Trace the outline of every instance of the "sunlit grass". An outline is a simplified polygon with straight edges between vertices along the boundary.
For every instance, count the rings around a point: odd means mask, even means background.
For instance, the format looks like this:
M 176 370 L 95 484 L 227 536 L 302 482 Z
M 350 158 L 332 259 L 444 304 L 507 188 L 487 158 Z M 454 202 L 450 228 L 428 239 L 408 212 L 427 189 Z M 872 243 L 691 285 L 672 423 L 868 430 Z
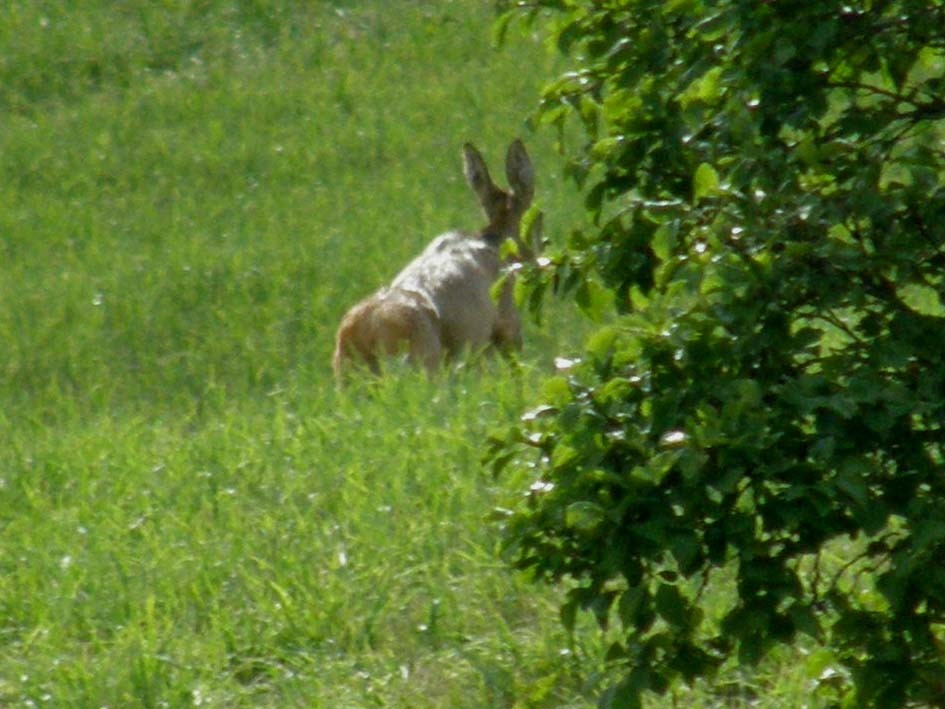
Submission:
M 495 423 L 510 419 L 522 403 L 521 395 L 498 385 L 480 385 L 470 372 L 436 384 L 411 375 L 349 395 L 288 390 L 258 402 L 216 400 L 197 418 L 116 421 L 105 417 L 88 427 L 37 435 L 28 450 L 6 455 L 5 508 L 18 510 L 4 531 L 5 547 L 17 553 L 4 572 L 5 667 L 18 681 L 3 686 L 5 700 L 50 695 L 52 702 L 108 705 L 167 700 L 168 694 L 200 691 L 226 705 L 268 697 L 273 702 L 349 701 L 356 707 L 381 688 L 403 698 L 405 705 L 482 705 L 486 696 L 513 695 L 524 671 L 561 671 L 559 651 L 568 647 L 548 598 L 506 571 L 499 562 L 490 511 L 506 494 L 479 467 L 480 442 Z M 318 677 L 315 688 L 299 677 Z
M 547 677 L 541 696 L 562 696 L 565 639 L 551 600 L 501 564 L 491 511 L 516 485 L 487 477 L 478 463 L 489 431 L 517 417 L 541 371 L 515 379 L 499 361 L 446 375 L 434 383 L 408 373 L 338 394 L 328 364 L 335 325 L 346 307 L 384 281 L 437 231 L 480 222 L 461 176 L 459 146 L 473 139 L 496 164 L 530 109 L 541 74 L 521 71 L 553 61 L 536 43 L 497 54 L 489 44 L 490 9 L 482 3 L 318 5 L 304 11 L 293 4 L 219 2 L 74 6 L 15 4 L 1 33 L 4 129 L 0 134 L 0 361 L 1 435 L 0 522 L 2 529 L 0 704 L 71 706 L 362 706 L 380 701 L 409 707 L 509 705 L 534 682 Z M 551 216 L 567 210 L 554 169 L 542 170 L 540 199 Z M 534 335 L 537 343 L 568 341 L 567 324 Z M 529 139 L 535 163 L 550 163 L 547 147 Z M 547 359 L 533 342 L 529 358 Z

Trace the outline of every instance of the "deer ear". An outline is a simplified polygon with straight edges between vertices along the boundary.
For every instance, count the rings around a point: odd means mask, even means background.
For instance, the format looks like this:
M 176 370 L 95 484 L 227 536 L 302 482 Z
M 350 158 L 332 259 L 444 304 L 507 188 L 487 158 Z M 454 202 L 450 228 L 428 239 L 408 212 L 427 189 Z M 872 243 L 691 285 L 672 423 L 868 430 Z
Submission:
M 463 160 L 464 174 L 468 184 L 477 195 L 483 196 L 489 192 L 493 187 L 493 183 L 488 171 L 486 164 L 482 156 L 476 148 L 471 143 L 465 143 L 463 147 Z
M 506 163 L 506 174 L 508 182 L 517 197 L 526 203 L 530 202 L 534 192 L 534 173 L 531 161 L 521 140 L 517 139 L 510 144 L 507 154 Z

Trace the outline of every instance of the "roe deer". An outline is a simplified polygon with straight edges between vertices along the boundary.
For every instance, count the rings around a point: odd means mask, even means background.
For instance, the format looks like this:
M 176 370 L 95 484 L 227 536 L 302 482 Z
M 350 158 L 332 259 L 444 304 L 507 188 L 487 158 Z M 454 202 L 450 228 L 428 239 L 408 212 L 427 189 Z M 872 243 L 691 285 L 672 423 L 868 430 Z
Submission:
M 358 303 L 345 314 L 337 333 L 332 369 L 340 383 L 350 363 L 359 361 L 378 374 L 380 358 L 405 351 L 410 362 L 433 372 L 443 359 L 467 349 L 480 349 L 491 345 L 503 351 L 521 347 L 521 321 L 514 303 L 511 278 L 507 278 L 496 302 L 490 292 L 504 265 L 500 257 L 500 247 L 507 238 L 517 243 L 517 261 L 536 257 L 540 244 L 541 214 L 533 222 L 528 245 L 519 236 L 521 219 L 531 203 L 534 192 L 533 166 L 521 140 L 514 140 L 508 148 L 505 171 L 511 191 L 502 190 L 493 181 L 479 151 L 467 142 L 463 147 L 464 174 L 481 205 L 489 224 L 475 232 L 450 231 L 436 238 L 385 287 Z

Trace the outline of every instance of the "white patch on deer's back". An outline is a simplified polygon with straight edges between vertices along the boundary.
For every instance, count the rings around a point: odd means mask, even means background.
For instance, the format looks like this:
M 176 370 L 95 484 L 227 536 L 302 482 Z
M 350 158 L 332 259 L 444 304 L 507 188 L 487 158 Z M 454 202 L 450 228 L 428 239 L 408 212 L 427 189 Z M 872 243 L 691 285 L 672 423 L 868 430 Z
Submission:
M 456 231 L 449 231 L 435 238 L 426 248 L 421 254 L 429 253 L 429 254 L 446 252 L 458 247 L 462 247 L 464 243 L 475 238 L 466 232 Z
M 477 236 L 462 232 L 449 232 L 438 237 L 417 257 L 407 265 L 393 281 L 390 288 L 422 292 L 428 296 L 439 316 L 446 347 L 453 352 L 465 345 L 475 348 L 485 347 L 490 343 L 498 318 L 497 307 L 490 294 L 491 285 L 499 274 L 499 256 L 496 248 Z

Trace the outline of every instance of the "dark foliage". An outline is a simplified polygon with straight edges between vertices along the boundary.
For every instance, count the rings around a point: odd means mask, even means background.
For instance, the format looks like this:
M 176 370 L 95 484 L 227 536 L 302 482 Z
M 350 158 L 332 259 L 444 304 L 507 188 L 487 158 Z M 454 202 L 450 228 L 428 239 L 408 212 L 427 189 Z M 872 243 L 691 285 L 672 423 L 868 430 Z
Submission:
M 571 295 L 602 323 L 582 354 L 547 383 L 543 403 L 495 445 L 494 464 L 536 465 L 541 479 L 506 524 L 507 550 L 515 565 L 549 581 L 577 581 L 561 614 L 568 625 L 582 608 L 622 629 L 609 657 L 624 668 L 622 681 L 603 695 L 602 706 L 637 707 L 644 691 L 664 692 L 676 682 L 706 677 L 729 658 L 753 664 L 773 648 L 806 634 L 830 649 L 850 677 L 846 701 L 858 706 L 945 705 L 945 467 L 942 447 L 945 406 L 945 6 L 940 0 L 715 0 L 544 0 L 504 5 L 503 27 L 531 15 L 573 61 L 574 70 L 547 85 L 537 121 L 583 137 L 569 156 L 569 168 L 586 195 L 587 223 L 545 269 L 531 274 L 522 295 L 535 304 L 552 285 Z M 720 618 L 709 617 L 702 605 L 706 590 L 734 577 L 734 597 Z

